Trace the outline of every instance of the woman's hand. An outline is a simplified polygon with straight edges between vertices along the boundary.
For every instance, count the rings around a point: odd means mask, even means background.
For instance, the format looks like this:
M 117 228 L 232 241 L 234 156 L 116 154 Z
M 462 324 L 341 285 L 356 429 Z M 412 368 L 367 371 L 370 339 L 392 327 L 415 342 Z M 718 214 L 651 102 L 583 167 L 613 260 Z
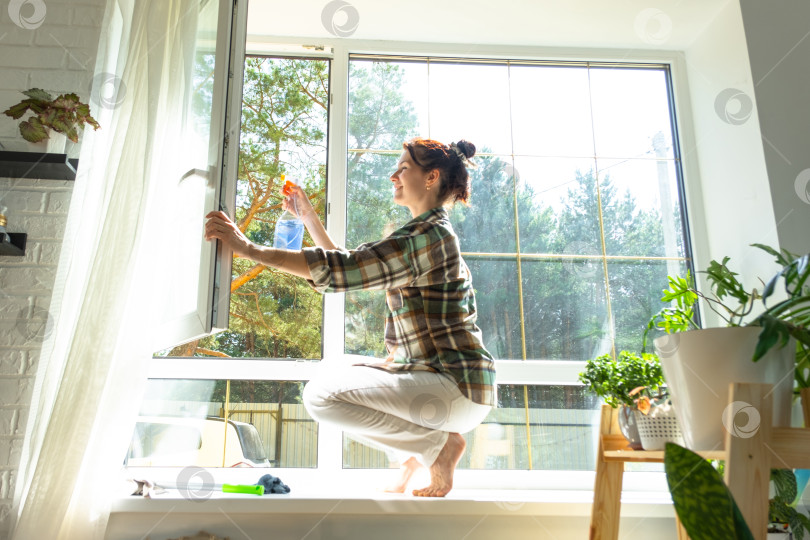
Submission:
M 300 186 L 293 184 L 288 189 L 285 194 L 283 185 L 280 190 L 285 197 L 282 202 L 283 209 L 288 211 L 303 220 L 311 216 L 317 218 L 315 211 L 306 194 Z
M 254 244 L 248 240 L 231 219 L 223 211 L 213 211 L 205 216 L 208 220 L 205 225 L 205 240 L 212 240 L 218 239 L 227 247 L 231 249 L 235 255 L 250 259 L 251 249 Z

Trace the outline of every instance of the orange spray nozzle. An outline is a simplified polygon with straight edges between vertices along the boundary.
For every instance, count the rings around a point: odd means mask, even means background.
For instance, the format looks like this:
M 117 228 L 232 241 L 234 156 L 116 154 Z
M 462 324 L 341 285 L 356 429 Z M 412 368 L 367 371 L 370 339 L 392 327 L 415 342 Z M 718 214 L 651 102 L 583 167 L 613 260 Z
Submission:
M 285 180 L 284 187 L 283 185 L 282 191 L 284 195 L 288 195 L 290 194 L 295 183 L 289 180 Z

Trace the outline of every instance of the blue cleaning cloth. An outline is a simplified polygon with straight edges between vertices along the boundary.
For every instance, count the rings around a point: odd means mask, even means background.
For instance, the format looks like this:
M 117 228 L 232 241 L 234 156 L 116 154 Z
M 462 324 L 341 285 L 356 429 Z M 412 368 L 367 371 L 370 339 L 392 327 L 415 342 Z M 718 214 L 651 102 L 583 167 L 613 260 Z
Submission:
M 287 485 L 282 482 L 280 478 L 272 476 L 271 474 L 264 474 L 256 484 L 264 486 L 264 494 L 285 494 L 290 492 L 291 490 Z

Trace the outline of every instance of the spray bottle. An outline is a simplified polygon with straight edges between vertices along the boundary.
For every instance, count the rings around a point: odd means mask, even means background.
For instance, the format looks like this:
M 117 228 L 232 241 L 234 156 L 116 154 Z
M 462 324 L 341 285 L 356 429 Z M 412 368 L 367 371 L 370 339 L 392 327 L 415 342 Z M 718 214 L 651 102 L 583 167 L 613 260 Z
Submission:
M 300 250 L 302 246 L 304 227 L 302 220 L 286 209 L 277 222 L 275 231 L 274 242 L 274 247 L 277 248 L 293 250 Z M 288 196 L 292 191 L 292 187 L 297 184 L 294 180 L 286 180 L 283 174 L 280 179 L 284 181 L 283 194 Z M 293 204 L 297 215 L 298 210 L 293 197 Z

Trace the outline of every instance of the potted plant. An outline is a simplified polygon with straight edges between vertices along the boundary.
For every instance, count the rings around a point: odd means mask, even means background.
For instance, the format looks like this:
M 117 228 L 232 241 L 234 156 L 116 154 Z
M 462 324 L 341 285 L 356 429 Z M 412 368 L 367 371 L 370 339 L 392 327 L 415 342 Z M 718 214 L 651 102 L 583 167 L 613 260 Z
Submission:
M 592 392 L 604 400 L 606 404 L 614 408 L 621 407 L 619 422 L 622 433 L 634 449 L 642 449 L 641 439 L 637 429 L 634 412 L 638 404 L 631 392 L 641 386 L 658 393 L 664 382 L 662 369 L 657 355 L 646 353 L 639 355 L 629 351 L 621 351 L 615 360 L 609 353 L 587 361 L 584 370 L 579 375 L 579 380 Z
M 64 152 L 65 138 L 77 144 L 80 130 L 87 124 L 96 129 L 100 127 L 96 120 L 90 115 L 90 107 L 81 101 L 75 93 L 62 94 L 55 98 L 47 92 L 38 87 L 22 92 L 27 98 L 6 110 L 4 114 L 16 120 L 21 118 L 30 111 L 32 115 L 19 123 L 19 131 L 24 139 L 32 143 L 39 143 L 46 140 L 56 142 L 57 149 L 50 145 L 46 151 Z M 59 143 L 61 139 L 61 150 L 58 149 Z
M 729 268 L 728 257 L 719 262 L 713 260 L 705 272 L 710 288 L 710 293 L 703 293 L 696 288 L 688 274 L 686 278 L 668 276 L 669 288 L 664 291 L 663 301 L 673 303 L 652 317 L 644 336 L 644 347 L 650 330 L 663 330 L 667 335 L 657 338 L 654 344 L 661 361 L 687 446 L 694 450 L 711 450 L 723 446 L 724 411 L 727 407 L 727 389 L 730 382 L 767 382 L 775 385 L 773 425 L 789 425 L 794 378 L 807 384 L 806 367 L 807 353 L 810 349 L 810 271 L 809 256 L 799 257 L 784 250 L 780 252 L 764 245 L 753 245 L 773 255 L 782 269 L 764 285 L 761 295 L 756 289 L 748 291 Z M 726 322 L 727 328 L 700 329 L 695 320 L 695 305 L 699 298 Z M 769 303 L 780 281 L 784 281 L 784 300 Z M 737 429 L 732 425 L 736 418 L 726 418 L 726 429 Z M 762 313 L 753 314 L 757 300 L 762 302 Z
M 676 512 L 689 537 L 693 540 L 727 538 L 754 538 L 723 478 L 721 472 L 710 465 L 708 460 L 676 444 L 667 444 L 664 461 L 666 477 Z M 796 510 L 797 486 L 794 471 L 787 469 L 772 469 L 770 478 L 774 487 L 773 496 L 769 501 L 769 517 L 768 538 L 802 540 L 810 527 L 810 519 Z

